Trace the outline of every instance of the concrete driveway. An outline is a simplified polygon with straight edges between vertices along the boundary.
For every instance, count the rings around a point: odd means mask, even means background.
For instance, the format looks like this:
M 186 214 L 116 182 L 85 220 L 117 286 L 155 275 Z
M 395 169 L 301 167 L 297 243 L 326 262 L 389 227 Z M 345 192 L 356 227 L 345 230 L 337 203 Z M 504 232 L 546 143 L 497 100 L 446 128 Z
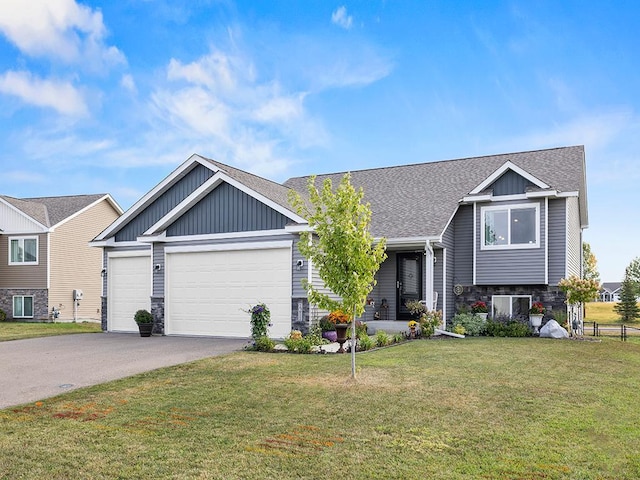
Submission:
M 57 395 L 73 389 L 98 384 L 155 369 L 240 350 L 248 343 L 248 339 L 236 339 L 156 336 L 144 339 L 137 334 L 96 333 L 59 336 L 0 342 L 0 409 L 15 405 L 32 402 Z

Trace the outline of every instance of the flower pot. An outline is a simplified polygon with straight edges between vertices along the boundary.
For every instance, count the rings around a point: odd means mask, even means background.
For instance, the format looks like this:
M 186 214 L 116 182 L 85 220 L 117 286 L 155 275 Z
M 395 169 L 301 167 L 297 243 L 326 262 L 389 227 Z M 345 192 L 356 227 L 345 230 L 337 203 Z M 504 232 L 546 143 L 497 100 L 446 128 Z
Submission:
M 539 332 L 539 326 L 540 328 L 542 322 L 543 314 L 530 314 L 529 316 L 529 320 L 531 325 L 534 329 L 534 334 L 538 334 Z
M 337 337 L 336 340 L 339 344 L 339 349 L 336 353 L 345 353 L 343 346 L 347 339 L 347 331 L 350 325 L 348 324 L 335 324 Z
M 337 340 L 337 335 L 336 331 L 327 331 L 322 333 L 322 337 L 330 341 L 331 342 L 336 342 Z
M 153 329 L 153 323 L 140 323 L 139 325 L 138 323 L 139 332 L 141 337 L 150 337 Z
M 475 315 L 481 318 L 481 319 L 486 321 L 488 314 L 487 312 L 478 312 L 473 314 Z
M 416 326 L 411 326 L 410 329 L 410 338 L 414 339 L 415 337 L 416 339 Z

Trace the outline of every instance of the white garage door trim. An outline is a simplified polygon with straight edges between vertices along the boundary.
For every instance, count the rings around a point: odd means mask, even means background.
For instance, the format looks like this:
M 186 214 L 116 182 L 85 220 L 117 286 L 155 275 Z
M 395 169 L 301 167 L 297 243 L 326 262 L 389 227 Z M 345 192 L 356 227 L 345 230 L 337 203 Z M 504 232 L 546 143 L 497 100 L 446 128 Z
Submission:
M 139 309 L 145 309 L 150 310 L 150 299 L 152 287 L 151 260 L 151 250 L 138 251 L 107 252 L 107 330 L 121 332 L 137 332 L 138 328 L 133 319 L 134 312 Z M 131 269 L 126 274 L 126 284 L 122 279 L 122 267 Z
M 292 258 L 293 241 L 273 241 L 210 245 L 166 247 L 165 252 L 165 333 L 171 335 L 193 335 L 235 337 L 250 337 L 250 315 L 244 311 L 257 302 L 264 302 L 271 312 L 270 336 L 277 338 L 285 337 L 291 330 Z

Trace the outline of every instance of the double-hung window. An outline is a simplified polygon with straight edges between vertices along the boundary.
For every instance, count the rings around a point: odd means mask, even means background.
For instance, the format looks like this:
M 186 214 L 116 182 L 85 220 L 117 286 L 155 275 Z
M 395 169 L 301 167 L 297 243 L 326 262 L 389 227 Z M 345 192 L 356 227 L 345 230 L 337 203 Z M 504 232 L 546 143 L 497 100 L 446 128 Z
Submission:
M 481 249 L 537 248 L 539 244 L 539 204 L 521 204 L 519 205 L 481 207 L 482 229 L 483 235 L 481 243 Z
M 13 296 L 13 318 L 33 318 L 33 296 Z
M 38 237 L 9 237 L 9 265 L 27 265 L 31 264 L 34 265 L 38 264 Z

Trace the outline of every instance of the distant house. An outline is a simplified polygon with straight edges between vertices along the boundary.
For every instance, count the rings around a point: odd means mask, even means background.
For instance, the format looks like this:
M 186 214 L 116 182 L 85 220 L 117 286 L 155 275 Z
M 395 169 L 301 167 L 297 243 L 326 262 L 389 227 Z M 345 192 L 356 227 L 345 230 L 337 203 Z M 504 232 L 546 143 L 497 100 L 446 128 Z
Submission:
M 492 315 L 526 316 L 532 302 L 541 301 L 547 309 L 565 311 L 564 296 L 557 286 L 561 278 L 581 274 L 582 230 L 588 226 L 584 148 L 580 146 L 352 171 L 352 184 L 363 189 L 372 211 L 371 233 L 377 238 L 386 237 L 388 258 L 381 266 L 365 319 L 380 315 L 394 321 L 410 318 L 405 302 L 417 298 L 442 311 L 447 322 L 459 308 L 480 300 L 487 302 Z M 96 238 L 92 244 L 104 248 L 105 284 L 103 294 L 103 329 L 115 331 L 136 331 L 133 314 L 139 308 L 152 309 L 158 333 L 174 334 L 249 337 L 248 306 L 264 301 L 272 311 L 271 336 L 283 337 L 293 328 L 306 329 L 319 313 L 310 306 L 300 280 L 322 286 L 316 270 L 298 251 L 299 232 L 309 228 L 306 220 L 293 212 L 286 198 L 291 188 L 306 196 L 307 177 L 293 178 L 281 184 L 194 154 Z M 329 177 L 337 184 L 343 173 L 318 176 L 317 183 Z
M 599 301 L 606 302 L 620 302 L 620 294 L 622 283 L 620 282 L 603 282 L 599 294 Z
M 59 312 L 59 320 L 97 320 L 101 318 L 101 281 L 102 255 L 96 250 L 87 244 L 123 212 L 113 199 L 106 194 L 72 196 L 19 199 L 0 194 L 0 307 L 7 315 L 7 319 L 24 320 L 46 320 L 52 318 L 52 312 Z M 83 298 L 74 301 L 74 292 Z

